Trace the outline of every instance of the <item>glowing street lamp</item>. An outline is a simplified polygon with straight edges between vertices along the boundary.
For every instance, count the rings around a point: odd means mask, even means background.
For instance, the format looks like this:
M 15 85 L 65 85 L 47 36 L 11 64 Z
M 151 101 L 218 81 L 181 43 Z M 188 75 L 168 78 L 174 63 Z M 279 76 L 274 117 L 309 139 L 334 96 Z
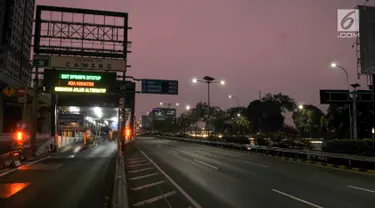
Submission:
M 194 83 L 201 82 L 206 83 L 208 87 L 207 88 L 207 95 L 208 113 L 209 117 L 208 118 L 207 125 L 209 130 L 210 114 L 210 84 L 213 83 L 219 84 L 221 85 L 225 85 L 225 81 L 224 80 L 218 81 L 213 77 L 207 76 L 205 76 L 201 79 L 197 79 L 195 78 L 191 81 Z
M 191 108 L 188 104 L 186 107 L 186 110 L 190 110 Z
M 298 107 L 301 111 L 304 107 L 303 105 L 298 105 Z
M 350 92 L 349 76 L 347 70 L 343 67 L 334 62 L 333 61 L 330 65 L 331 68 L 339 68 L 344 72 L 346 76 L 346 80 L 349 94 Z M 350 122 L 349 120 L 350 126 L 350 134 L 352 140 L 353 137 L 353 116 L 351 112 L 351 107 L 349 103 L 348 106 L 349 112 L 349 116 Z

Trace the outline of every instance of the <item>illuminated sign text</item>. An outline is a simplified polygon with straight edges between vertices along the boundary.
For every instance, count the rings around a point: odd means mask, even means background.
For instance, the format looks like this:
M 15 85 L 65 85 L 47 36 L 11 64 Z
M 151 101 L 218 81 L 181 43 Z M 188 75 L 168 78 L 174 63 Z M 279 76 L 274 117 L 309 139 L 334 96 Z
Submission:
M 68 81 L 67 85 L 70 86 L 86 87 L 94 87 L 95 85 L 95 83 L 90 81 Z
M 61 79 L 68 80 L 66 79 L 71 80 L 77 80 L 94 81 L 99 81 L 103 78 L 99 75 L 89 75 L 73 74 L 59 74 L 59 78 Z
M 83 93 L 106 93 L 106 89 L 104 88 L 93 88 L 77 87 L 56 87 L 54 88 L 55 92 L 66 92 Z

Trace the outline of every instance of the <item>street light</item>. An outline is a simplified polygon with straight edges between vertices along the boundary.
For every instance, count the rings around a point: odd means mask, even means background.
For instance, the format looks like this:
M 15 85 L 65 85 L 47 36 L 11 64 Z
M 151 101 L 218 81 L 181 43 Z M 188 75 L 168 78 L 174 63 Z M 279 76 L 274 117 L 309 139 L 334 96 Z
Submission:
M 357 109 L 356 105 L 357 93 L 357 88 L 360 87 L 360 84 L 356 83 L 354 84 L 349 85 L 352 87 L 353 87 L 353 135 L 354 139 L 358 139 L 357 120 Z
M 232 98 L 237 100 L 237 107 L 239 108 L 240 107 L 240 103 L 238 97 L 231 95 L 229 95 L 229 98 L 232 99 Z
M 190 110 L 191 108 L 188 104 L 186 107 L 186 110 Z
M 330 64 L 331 68 L 339 68 L 345 73 L 346 77 L 347 85 L 348 89 L 348 93 L 350 94 L 350 90 L 349 77 L 347 70 L 343 67 L 334 62 L 333 62 Z M 353 120 L 351 111 L 351 107 L 349 103 L 348 105 L 349 112 L 350 132 L 350 136 L 352 140 L 353 138 Z
M 298 105 L 298 108 L 301 110 L 304 108 L 303 105 Z
M 171 108 L 172 103 L 168 103 L 160 102 L 160 106 L 166 105 L 169 107 L 167 108 Z M 179 106 L 179 103 L 176 103 L 176 106 Z
M 215 78 L 208 76 L 204 76 L 201 80 L 199 79 L 194 78 L 192 81 L 194 83 L 201 82 L 206 83 L 208 87 L 207 90 L 207 97 L 208 113 L 208 120 L 207 124 L 208 128 L 207 128 L 209 131 L 210 114 L 210 84 L 213 83 L 223 85 L 225 85 L 225 81 L 224 80 L 218 81 L 217 82 Z

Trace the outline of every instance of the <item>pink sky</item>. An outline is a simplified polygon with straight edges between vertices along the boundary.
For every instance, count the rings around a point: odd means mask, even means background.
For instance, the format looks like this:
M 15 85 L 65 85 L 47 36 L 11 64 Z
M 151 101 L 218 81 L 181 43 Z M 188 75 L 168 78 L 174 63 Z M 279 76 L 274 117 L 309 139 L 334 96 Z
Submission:
M 200 78 L 207 75 L 226 80 L 226 87 L 213 86 L 211 103 L 224 108 L 235 106 L 236 102 L 227 98 L 229 94 L 236 95 L 240 100 L 241 105 L 247 105 L 251 101 L 258 98 L 258 91 L 274 93 L 282 92 L 291 96 L 299 103 L 313 104 L 325 109 L 326 107 L 319 105 L 319 89 L 346 89 L 345 73 L 328 68 L 330 61 L 335 60 L 348 70 L 351 83 L 357 82 L 367 86 L 365 76 L 358 81 L 356 74 L 356 51 L 352 46 L 354 39 L 337 39 L 337 9 L 350 9 L 359 4 L 363 4 L 364 0 L 188 0 L 66 0 L 62 1 L 52 0 L 36 0 L 37 4 L 128 12 L 130 26 L 134 28 L 130 32 L 130 39 L 133 43 L 129 60 L 131 67 L 128 74 L 140 78 L 173 79 L 179 80 L 179 96 L 137 95 L 136 111 L 138 115 L 143 114 L 161 102 L 179 102 L 183 107 L 187 104 L 194 105 L 197 101 L 207 101 L 206 85 L 193 85 L 190 80 L 194 77 Z

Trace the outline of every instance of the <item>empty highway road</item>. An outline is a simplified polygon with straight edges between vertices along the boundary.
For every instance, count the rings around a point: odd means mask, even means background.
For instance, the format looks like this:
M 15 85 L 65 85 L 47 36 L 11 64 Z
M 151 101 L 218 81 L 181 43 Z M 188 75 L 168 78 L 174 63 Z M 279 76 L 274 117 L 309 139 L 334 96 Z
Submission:
M 201 207 L 289 207 L 331 207 L 335 208 L 374 207 L 375 201 L 375 176 L 366 174 L 356 173 L 315 166 L 302 163 L 285 161 L 269 156 L 263 156 L 223 149 L 197 144 L 147 137 L 135 139 L 135 145 L 152 160 L 196 201 Z
M 79 207 L 104 208 L 109 207 L 115 166 L 115 162 L 114 158 L 117 147 L 116 142 L 105 142 L 103 141 L 93 148 L 80 151 L 81 144 L 74 145 L 39 162 L 21 167 L 16 171 L 0 177 L 0 208 L 27 208 L 31 207 L 40 208 L 72 208 Z

